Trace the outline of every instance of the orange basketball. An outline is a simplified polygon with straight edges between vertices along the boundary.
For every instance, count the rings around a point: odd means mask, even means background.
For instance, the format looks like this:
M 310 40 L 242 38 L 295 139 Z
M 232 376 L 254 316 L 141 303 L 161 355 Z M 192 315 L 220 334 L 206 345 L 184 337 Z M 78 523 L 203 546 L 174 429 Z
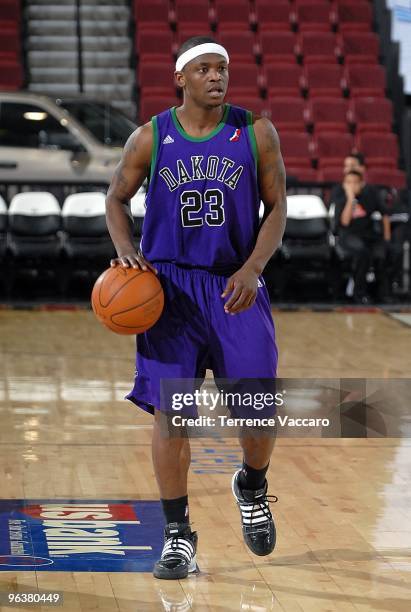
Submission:
M 100 275 L 93 288 L 91 300 L 94 313 L 100 322 L 111 330 L 119 334 L 129 335 L 143 333 L 157 322 L 162 312 L 164 304 L 164 294 L 160 283 L 154 272 L 116 266 L 109 268 Z

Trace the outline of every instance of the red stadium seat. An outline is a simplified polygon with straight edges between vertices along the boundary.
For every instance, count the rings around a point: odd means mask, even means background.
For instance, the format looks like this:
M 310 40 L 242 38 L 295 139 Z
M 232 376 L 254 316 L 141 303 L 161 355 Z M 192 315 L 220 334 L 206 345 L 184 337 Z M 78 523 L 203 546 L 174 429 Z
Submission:
M 331 31 L 331 16 L 332 16 L 330 4 L 326 3 L 312 2 L 308 2 L 301 5 L 297 5 L 295 9 L 292 13 L 291 19 L 293 23 L 297 24 L 300 31 Z
M 277 97 L 274 99 L 269 101 L 269 106 L 271 114 L 271 118 L 276 128 L 280 131 L 305 131 L 305 126 L 304 113 L 305 107 L 303 99 L 294 97 L 286 98 Z
M 136 26 L 136 35 L 138 31 L 139 32 L 147 31 L 151 33 L 155 32 L 159 32 L 161 33 L 166 32 L 173 34 L 170 29 L 170 25 L 168 21 L 160 22 L 154 23 L 156 22 L 149 22 L 141 21 Z
M 345 86 L 345 81 L 343 77 L 343 71 L 340 65 L 328 63 L 330 64 L 314 64 L 305 66 L 304 69 L 305 86 L 309 91 L 309 97 L 328 96 L 333 96 L 340 97 Z
M 20 42 L 19 35 L 16 28 L 4 28 L 0 21 L 0 53 L 12 53 L 15 55 L 19 52 L 20 48 Z
M 301 92 L 302 82 L 302 68 L 297 64 L 277 64 L 267 63 L 264 67 L 267 80 L 267 85 L 269 92 L 269 97 L 272 99 L 278 96 L 299 96 Z
M 350 101 L 349 119 L 352 124 L 356 126 L 356 132 L 374 131 L 375 132 L 380 130 L 385 131 L 391 131 L 393 117 L 392 102 L 385 98 L 378 98 L 368 97 L 354 99 Z
M 173 50 L 173 39 L 172 32 L 167 28 L 163 30 L 156 28 L 145 28 L 143 27 L 136 30 L 136 49 L 141 61 L 141 56 L 145 56 L 145 61 L 155 61 L 155 56 L 167 57 L 166 61 L 170 61 L 170 57 Z
M 368 182 L 373 184 L 382 185 L 389 187 L 393 187 L 397 189 L 401 189 L 407 186 L 406 174 L 402 171 L 397 169 L 387 168 L 377 168 L 373 169 L 369 169 L 367 173 L 367 178 Z
M 342 32 L 355 31 L 372 31 L 372 8 L 370 4 L 366 3 L 360 3 L 356 2 L 351 4 L 336 4 L 335 15 L 334 21 L 338 24 L 339 30 Z
M 298 55 L 302 56 L 304 64 L 313 63 L 328 63 L 332 59 L 337 60 L 337 49 L 338 51 L 337 40 L 335 34 L 330 32 L 303 32 L 298 36 L 297 51 Z
M 157 90 L 160 90 L 168 92 L 174 89 L 174 80 L 173 69 L 169 63 L 165 64 L 162 62 L 144 62 L 139 64 L 138 73 L 138 82 L 141 88 L 150 88 L 151 94 Z
M 21 40 L 20 24 L 21 10 L 20 2 L 16 0 L 0 0 L 0 89 L 8 90 L 12 91 L 21 88 L 23 84 L 23 70 L 20 62 Z
M 23 80 L 22 67 L 18 62 L 14 61 L 5 61 L 0 64 L 0 89 L 14 90 L 18 89 L 22 86 Z
M 353 150 L 353 139 L 351 135 L 352 134 L 336 132 L 324 132 L 319 134 L 315 134 L 314 138 L 316 155 L 319 161 L 319 166 L 322 170 L 322 166 L 335 166 L 341 164 L 341 168 L 345 157 Z
M 272 63 L 277 62 L 283 63 L 286 62 L 291 62 L 295 60 L 296 37 L 293 32 L 278 31 L 274 36 L 272 32 L 267 32 L 263 31 L 260 35 L 260 39 L 263 61 Z
M 379 65 L 355 64 L 347 67 L 345 71 L 345 76 L 351 97 L 385 97 L 386 78 L 384 66 Z
M 258 66 L 254 64 L 232 64 L 230 67 L 229 93 L 235 95 L 254 96 L 258 97 L 261 90 L 263 90 L 265 86 L 265 79 Z
M 228 2 L 223 0 L 216 3 L 214 17 L 214 21 L 217 25 L 219 31 L 224 31 L 228 29 L 237 29 L 241 28 L 248 29 L 254 16 L 250 12 L 250 6 L 248 2 L 237 2 L 239 3 Z
M 259 115 L 270 116 L 268 101 L 258 97 L 254 96 L 249 97 L 243 96 L 239 96 L 234 93 L 233 95 L 228 95 L 227 99 L 231 104 L 250 110 L 255 114 Z
M 20 55 L 18 51 L 1 51 L 0 49 L 0 64 L 19 63 L 20 59 Z
M 290 0 L 295 6 L 296 7 L 300 7 L 300 6 L 317 4 L 318 5 L 325 5 L 329 6 L 331 0 Z
M 318 180 L 321 182 L 330 182 L 334 183 L 337 182 L 341 182 L 343 177 L 343 173 L 342 164 L 339 164 L 335 166 L 329 166 L 323 167 L 319 170 L 318 175 Z M 327 162 L 324 160 L 324 164 Z
M 146 86 L 140 87 L 140 99 L 157 98 L 176 99 L 176 88 L 171 85 L 167 86 Z
M 229 51 L 230 59 L 240 62 L 253 63 L 255 62 L 255 57 L 258 52 L 258 47 L 254 32 L 246 30 L 238 31 L 228 31 L 222 31 L 217 37 L 218 41 Z
M 257 85 L 251 84 L 244 86 L 238 85 L 232 86 L 234 87 L 229 86 L 228 97 L 229 99 L 248 98 L 254 98 L 258 99 L 261 95 L 261 89 Z
M 286 171 L 288 181 L 291 177 L 296 178 L 299 182 L 303 182 L 312 183 L 317 181 L 317 172 L 311 168 L 291 166 L 290 164 L 286 164 Z
M 360 63 L 377 63 L 379 54 L 379 40 L 377 36 L 374 32 L 347 32 L 338 37 L 339 54 L 345 58 L 345 64 Z
M 141 23 L 145 24 L 150 23 L 155 27 L 159 24 L 164 24 L 169 22 L 169 11 L 168 2 L 165 0 L 134 0 L 134 10 L 136 22 L 139 28 Z
M 307 133 L 289 133 L 285 131 L 283 132 L 279 132 L 281 140 L 281 149 L 287 168 L 295 167 L 300 168 L 311 168 L 312 148 L 310 137 Z
M 194 10 L 195 10 L 200 6 L 208 6 L 209 2 L 206 0 L 193 0 L 191 3 L 193 11 Z M 187 0 L 173 0 L 173 2 L 174 6 L 178 9 L 181 5 L 187 5 Z
M 397 165 L 399 154 L 397 136 L 392 133 L 386 133 L 378 132 L 376 133 L 364 133 L 356 136 L 356 146 L 365 156 L 367 163 L 370 167 L 377 166 L 391 167 L 395 168 Z
M 159 114 L 161 112 L 172 106 L 178 105 L 178 102 L 176 98 L 172 96 L 158 96 L 148 97 L 144 96 L 144 97 L 140 99 L 139 120 L 140 123 L 145 123 L 149 121 L 153 115 Z
M 196 2 L 193 4 L 192 0 L 178 0 L 175 3 L 175 14 L 173 11 L 173 16 L 172 23 L 176 22 L 178 24 L 184 24 L 195 23 L 199 24 L 199 27 L 204 27 L 204 24 L 208 24 L 210 20 L 210 15 L 209 6 L 207 0 L 203 0 L 202 2 Z
M 161 64 L 170 66 L 170 71 L 174 70 L 172 67 L 174 64 L 174 57 L 171 53 L 167 54 L 143 53 L 139 57 L 139 64 L 142 65 L 147 63 L 151 64 L 155 63 L 156 65 Z
M 285 0 L 283 1 L 279 0 L 275 3 L 270 0 L 256 0 L 255 4 L 256 10 L 256 17 L 259 29 L 262 32 L 267 31 L 271 32 L 282 31 L 289 31 L 291 28 L 290 13 L 290 6 L 289 2 Z
M 5 22 L 14 22 L 19 23 L 21 14 L 20 9 L 20 2 L 15 0 L 1 0 L 0 5 L 0 22 L 4 23 Z
M 316 133 L 321 131 L 336 132 L 347 132 L 348 128 L 347 122 L 348 106 L 348 100 L 341 98 L 317 97 L 319 98 L 310 99 L 308 106 L 310 120 L 314 125 L 314 129 Z
M 188 24 L 182 23 L 184 24 L 178 24 L 178 28 L 176 34 L 176 41 L 178 47 L 191 37 L 198 36 L 207 36 L 215 39 L 215 33 L 211 31 L 211 24 L 202 24 L 201 27 L 197 24 L 188 23 Z

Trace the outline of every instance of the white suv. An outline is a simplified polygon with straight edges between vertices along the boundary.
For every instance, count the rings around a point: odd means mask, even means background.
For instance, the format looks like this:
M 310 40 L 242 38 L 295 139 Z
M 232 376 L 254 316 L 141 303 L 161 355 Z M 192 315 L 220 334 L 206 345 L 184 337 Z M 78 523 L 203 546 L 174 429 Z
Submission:
M 22 91 L 14 92 L 0 92 L 0 183 L 27 182 L 96 183 L 109 184 L 115 167 L 120 158 L 122 149 L 128 137 L 137 126 L 119 111 L 108 104 L 85 98 L 57 99 Z

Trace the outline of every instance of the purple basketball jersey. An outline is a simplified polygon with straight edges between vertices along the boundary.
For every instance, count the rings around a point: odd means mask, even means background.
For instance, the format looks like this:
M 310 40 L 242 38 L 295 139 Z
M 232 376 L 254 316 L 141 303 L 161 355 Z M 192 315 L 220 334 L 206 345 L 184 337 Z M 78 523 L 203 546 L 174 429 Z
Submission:
M 254 249 L 258 231 L 260 199 L 256 172 L 257 150 L 251 113 L 241 108 L 226 104 L 223 119 L 211 133 L 204 137 L 193 137 L 187 134 L 178 121 L 174 107 L 152 118 L 154 139 L 150 181 L 146 201 L 147 208 L 143 226 L 142 251 L 147 260 L 154 262 L 168 262 L 228 274 L 241 267 Z
M 142 251 L 147 259 L 155 263 L 165 295 L 165 308 L 158 322 L 143 334 L 137 335 L 136 375 L 133 390 L 125 397 L 152 414 L 155 408 L 162 411 L 161 384 L 166 379 L 203 379 L 207 368 L 212 369 L 218 379 L 260 378 L 275 379 L 277 364 L 277 350 L 269 297 L 263 278 L 259 280 L 255 304 L 234 317 L 225 313 L 222 296 L 228 276 L 249 258 L 258 235 L 260 199 L 257 178 L 257 150 L 250 112 L 227 104 L 221 123 L 207 137 L 195 138 L 185 133 L 177 119 L 175 109 L 167 110 L 152 119 L 154 138 L 150 181 L 146 201 L 147 209 L 143 228 Z

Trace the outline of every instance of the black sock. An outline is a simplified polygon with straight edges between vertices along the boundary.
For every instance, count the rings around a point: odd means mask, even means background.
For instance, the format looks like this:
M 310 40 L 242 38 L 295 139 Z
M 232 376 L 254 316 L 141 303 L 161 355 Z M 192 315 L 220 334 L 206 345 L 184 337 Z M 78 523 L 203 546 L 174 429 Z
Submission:
M 166 524 L 173 523 L 189 523 L 188 502 L 188 495 L 181 497 L 173 499 L 161 499 L 163 510 L 166 520 Z
M 257 490 L 263 488 L 265 481 L 266 473 L 268 469 L 269 464 L 265 467 L 261 469 L 256 469 L 248 465 L 243 461 L 243 466 L 239 476 L 239 484 L 241 489 L 252 490 Z

